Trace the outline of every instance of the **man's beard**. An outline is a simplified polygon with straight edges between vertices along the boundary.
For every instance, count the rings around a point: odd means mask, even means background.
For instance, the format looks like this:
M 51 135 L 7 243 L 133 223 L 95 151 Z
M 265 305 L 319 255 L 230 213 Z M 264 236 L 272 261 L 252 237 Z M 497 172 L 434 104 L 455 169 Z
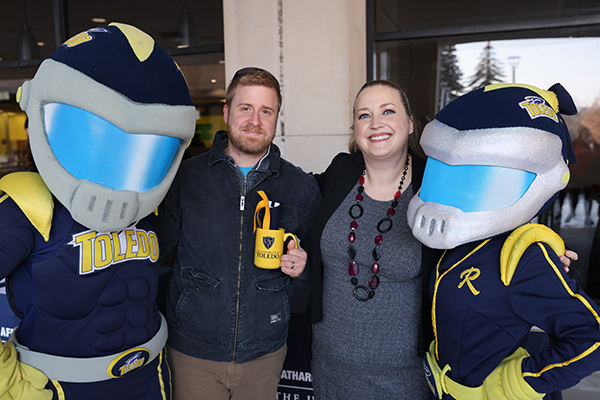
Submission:
M 227 126 L 228 139 L 230 144 L 242 153 L 250 155 L 259 155 L 264 154 L 270 145 L 272 141 L 267 139 L 267 134 L 265 130 L 256 127 L 246 126 L 241 127 L 238 131 L 234 132 Z M 242 130 L 247 130 L 259 132 L 263 135 L 262 136 L 254 137 L 245 136 Z

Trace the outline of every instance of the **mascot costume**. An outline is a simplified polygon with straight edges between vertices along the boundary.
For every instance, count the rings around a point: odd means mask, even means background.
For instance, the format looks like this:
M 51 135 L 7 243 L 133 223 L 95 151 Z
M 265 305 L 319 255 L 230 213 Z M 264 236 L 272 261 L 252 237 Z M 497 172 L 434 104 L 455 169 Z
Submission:
M 560 114 L 576 114 L 576 109 L 570 96 L 559 83 L 546 91 L 527 85 L 495 84 L 471 92 L 451 102 L 424 129 L 420 143 L 428 157 L 421 189 L 409 204 L 408 220 L 415 236 L 429 247 L 446 250 L 432 274 L 429 283 L 434 339 L 424 359 L 425 372 L 436 399 L 507 399 L 516 400 L 541 399 L 547 394 L 574 386 L 584 377 L 600 369 L 600 325 L 599 308 L 566 273 L 559 258 L 565 251 L 563 240 L 546 226 L 528 223 L 549 205 L 569 180 L 569 164 L 575 161 L 568 131 Z M 525 340 L 533 326 L 541 328 L 554 339 L 551 347 L 531 356 L 524 348 Z
M 186 147 L 194 134 L 196 114 L 185 79 L 174 60 L 147 34 L 129 25 L 112 24 L 80 33 L 66 42 L 41 64 L 34 78 L 19 89 L 17 99 L 29 118 L 30 144 L 39 173 L 21 172 L 7 175 L 0 180 L 0 277 L 7 277 L 7 292 L 11 306 L 22 322 L 0 351 L 0 399 L 170 399 L 170 378 L 164 352 L 167 328 L 155 302 L 158 288 L 158 243 L 148 215 L 154 211 L 170 186 Z

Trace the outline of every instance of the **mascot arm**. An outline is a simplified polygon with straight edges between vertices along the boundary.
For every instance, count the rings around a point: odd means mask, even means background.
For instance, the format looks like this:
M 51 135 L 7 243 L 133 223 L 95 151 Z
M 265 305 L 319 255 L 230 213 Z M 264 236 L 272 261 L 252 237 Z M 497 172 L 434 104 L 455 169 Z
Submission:
M 47 214 L 48 210 L 35 209 L 38 198 L 28 206 L 23 204 L 26 197 L 21 189 L 31 190 L 32 186 L 27 183 L 28 179 L 38 180 L 38 176 L 28 175 L 31 173 L 18 173 L 7 175 L 0 180 L 0 234 L 0 275 L 3 279 L 9 274 L 24 260 L 28 257 L 34 247 L 35 237 L 40 232 L 31 219 L 40 222 L 39 216 L 43 213 Z M 4 344 L 0 343 L 0 400 L 17 399 L 48 400 L 52 398 L 52 391 L 44 389 L 48 381 L 47 377 L 38 370 L 17 360 L 17 354 L 12 341 Z M 49 223 L 41 229 L 49 231 Z M 44 226 L 43 222 L 38 226 Z M 8 194 L 14 195 L 15 199 Z M 37 182 L 33 182 L 34 187 Z M 24 211 L 21 206 L 25 207 Z
M 16 351 L 12 342 L 7 342 L 4 344 L 0 343 L 0 400 L 24 399 L 31 400 L 50 400 L 53 395 L 51 390 L 44 389 L 49 379 L 42 372 L 28 365 L 18 361 Z
M 546 393 L 537 393 L 525 380 L 522 373 L 522 362 L 528 355 L 526 351 L 520 348 L 520 349 L 502 361 L 499 366 L 494 369 L 483 382 L 483 387 L 486 399 L 533 400 L 542 399 Z
M 600 363 L 600 311 L 597 305 L 582 291 L 577 282 L 569 278 L 564 270 L 559 258 L 548 244 L 537 242 L 532 244 L 524 251 L 509 285 L 509 296 L 512 310 L 524 320 L 540 328 L 558 339 L 558 343 L 550 348 L 539 353 L 522 359 L 522 376 L 537 393 L 548 393 L 565 389 L 574 386 L 581 379 L 597 370 Z
M 36 230 L 22 212 L 12 199 L 5 195 L 0 195 L 0 234 L 0 278 L 4 278 L 14 270 L 32 251 L 35 241 Z
M 29 255 L 35 243 L 36 235 L 41 235 L 45 241 L 49 240 L 53 214 L 54 204 L 52 195 L 42 180 L 39 174 L 30 172 L 17 172 L 6 175 L 0 179 L 0 223 L 0 267 L 0 278 L 4 278 Z
M 7 195 L 12 198 L 32 224 L 43 237 L 45 241 L 49 240 L 54 205 L 53 196 L 38 173 L 26 172 L 18 172 L 6 175 L 0 179 L 0 194 Z

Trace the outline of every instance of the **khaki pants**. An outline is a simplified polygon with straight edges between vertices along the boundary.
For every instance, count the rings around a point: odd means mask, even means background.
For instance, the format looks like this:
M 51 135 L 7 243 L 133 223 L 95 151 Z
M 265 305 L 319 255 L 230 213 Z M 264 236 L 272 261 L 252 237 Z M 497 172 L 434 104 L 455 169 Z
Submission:
M 167 353 L 172 376 L 173 400 L 275 400 L 277 396 L 277 388 L 287 350 L 287 344 L 279 349 L 256 360 L 241 364 L 230 362 L 219 362 L 204 360 L 188 356 L 169 347 Z

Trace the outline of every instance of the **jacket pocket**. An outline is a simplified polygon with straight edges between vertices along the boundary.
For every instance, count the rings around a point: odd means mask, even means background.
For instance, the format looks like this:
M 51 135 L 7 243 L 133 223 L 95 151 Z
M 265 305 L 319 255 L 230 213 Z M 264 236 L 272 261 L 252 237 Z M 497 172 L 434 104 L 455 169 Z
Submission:
M 287 275 L 277 275 L 279 276 L 260 278 L 255 281 L 256 288 L 259 290 L 263 290 L 277 292 L 281 290 L 290 284 L 291 278 Z
M 223 279 L 222 277 L 204 273 L 199 271 L 194 271 L 193 267 L 182 267 L 181 272 L 181 280 L 185 287 L 193 287 L 197 292 L 200 288 L 213 289 L 217 288 L 221 283 Z
M 255 310 L 251 314 L 251 325 L 253 333 L 248 338 L 256 344 L 272 343 L 283 339 L 287 334 L 288 324 L 291 316 L 289 304 L 289 299 L 292 289 L 292 281 L 290 277 L 286 275 L 278 275 L 255 280 L 256 297 L 257 301 Z
M 196 270 L 191 267 L 182 267 L 179 278 L 181 291 L 173 294 L 171 301 L 175 303 L 174 312 L 175 328 L 182 334 L 189 338 L 216 345 L 221 345 L 227 341 L 223 332 L 218 331 L 229 323 L 226 313 L 219 312 L 222 300 L 220 295 L 223 278 Z
M 289 226 L 293 226 L 298 224 L 299 217 L 297 208 L 293 207 L 285 206 L 282 205 L 279 215 L 279 226 L 284 228 Z

